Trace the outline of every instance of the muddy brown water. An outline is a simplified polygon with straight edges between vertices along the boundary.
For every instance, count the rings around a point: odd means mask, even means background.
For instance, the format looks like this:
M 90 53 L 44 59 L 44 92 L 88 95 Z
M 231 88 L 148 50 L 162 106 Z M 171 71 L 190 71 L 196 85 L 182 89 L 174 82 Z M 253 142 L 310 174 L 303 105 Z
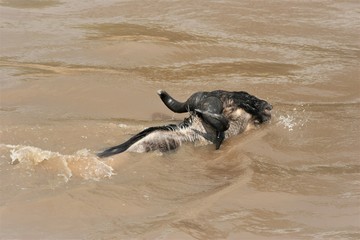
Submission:
M 360 134 L 360 81 L 359 77 L 360 41 L 360 3 L 356 1 L 112 1 L 1 0 L 0 5 L 1 68 L 0 87 L 0 239 L 360 239 Z M 108 159 L 99 159 L 94 156 L 97 151 L 121 142 L 146 127 L 180 122 L 187 114 L 172 114 L 161 102 L 156 94 L 157 89 L 164 89 L 180 100 L 185 100 L 192 92 L 220 89 L 246 91 L 270 102 L 274 107 L 272 121 L 260 128 L 227 140 L 217 152 L 213 146 L 184 145 L 174 153 L 121 154 Z

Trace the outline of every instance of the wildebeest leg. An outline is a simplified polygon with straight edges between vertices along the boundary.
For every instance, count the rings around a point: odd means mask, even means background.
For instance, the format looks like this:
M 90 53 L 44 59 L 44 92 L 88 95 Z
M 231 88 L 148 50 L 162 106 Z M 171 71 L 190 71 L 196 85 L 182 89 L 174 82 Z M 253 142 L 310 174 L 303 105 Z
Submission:
M 215 141 L 216 149 L 220 149 L 219 148 L 225 137 L 224 131 L 225 132 L 229 127 L 229 122 L 222 114 L 223 108 L 223 104 L 219 98 L 215 97 L 209 97 L 202 100 L 200 105 L 198 109 L 195 109 L 196 112 L 199 113 L 204 120 L 206 122 L 212 127 L 216 130 L 216 139 Z

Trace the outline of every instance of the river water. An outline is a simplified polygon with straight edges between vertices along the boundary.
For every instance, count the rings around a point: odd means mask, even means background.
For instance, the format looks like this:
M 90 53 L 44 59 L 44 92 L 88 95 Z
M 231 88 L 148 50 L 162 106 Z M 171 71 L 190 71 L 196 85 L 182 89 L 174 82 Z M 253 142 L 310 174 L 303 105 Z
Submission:
M 360 81 L 359 76 L 360 44 L 360 3 L 356 1 L 238 1 L 234 0 L 212 1 L 139 1 L 1 0 L 0 5 L 1 68 L 0 79 L 0 239 L 360 239 Z M 99 159 L 94 155 L 97 151 L 119 143 L 147 127 L 180 122 L 187 114 L 173 114 L 162 103 L 155 92 L 162 88 L 178 99 L 184 100 L 194 92 L 220 89 L 246 91 L 271 103 L 274 108 L 271 122 L 257 129 L 225 141 L 218 152 L 211 146 L 183 145 L 178 151 L 166 154 L 152 153 L 143 154 L 125 153 L 106 159 Z

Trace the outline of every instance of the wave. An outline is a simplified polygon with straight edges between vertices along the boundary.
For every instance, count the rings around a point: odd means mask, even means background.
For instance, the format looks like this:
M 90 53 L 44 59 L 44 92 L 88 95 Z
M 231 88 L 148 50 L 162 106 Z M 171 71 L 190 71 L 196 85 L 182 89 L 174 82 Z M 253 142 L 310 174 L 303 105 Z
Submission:
M 63 178 L 66 183 L 74 176 L 78 176 L 86 180 L 98 180 L 111 177 L 114 173 L 113 168 L 102 161 L 95 155 L 91 153 L 88 149 L 83 149 L 78 151 L 71 155 L 66 155 L 56 152 L 45 150 L 32 146 L 12 145 L 0 144 L 0 148 L 1 152 L 6 151 L 9 153 L 10 160 L 10 164 L 19 166 L 26 169 L 35 170 L 37 166 L 46 165 L 46 169 L 51 169 L 58 176 Z

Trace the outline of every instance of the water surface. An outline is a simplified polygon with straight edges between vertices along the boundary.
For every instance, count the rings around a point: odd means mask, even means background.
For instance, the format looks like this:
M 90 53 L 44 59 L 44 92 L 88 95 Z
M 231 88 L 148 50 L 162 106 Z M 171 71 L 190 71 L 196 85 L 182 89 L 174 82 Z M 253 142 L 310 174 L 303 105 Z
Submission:
M 360 154 L 360 83 L 359 78 L 360 40 L 360 4 L 356 1 L 126 1 L 69 1 L 5 0 L 0 2 L 0 50 L 0 124 L 0 230 L 0 239 L 360 239 L 360 166 L 358 161 Z M 187 114 L 174 114 L 163 105 L 156 94 L 157 89 L 164 89 L 180 100 L 184 100 L 194 92 L 220 89 L 246 91 L 270 102 L 274 106 L 272 122 L 257 129 L 227 140 L 217 152 L 213 146 L 184 145 L 174 153 L 122 154 L 101 161 L 94 155 L 97 151 L 119 143 L 147 127 L 180 122 Z

